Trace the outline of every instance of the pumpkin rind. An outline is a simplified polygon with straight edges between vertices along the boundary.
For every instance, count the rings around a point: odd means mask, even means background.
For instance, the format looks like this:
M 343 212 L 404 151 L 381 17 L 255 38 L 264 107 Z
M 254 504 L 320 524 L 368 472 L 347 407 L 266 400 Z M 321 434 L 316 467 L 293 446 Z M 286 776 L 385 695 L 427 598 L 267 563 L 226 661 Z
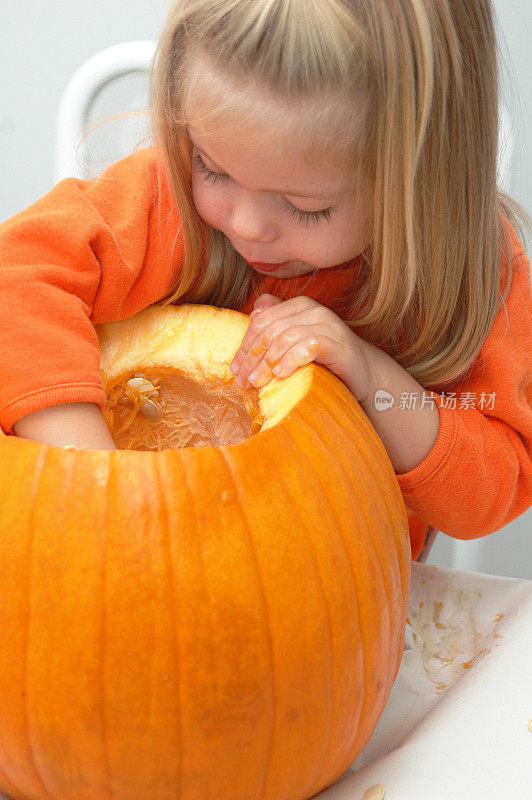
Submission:
M 142 451 L 65 450 L 0 434 L 0 466 L 3 488 L 0 503 L 0 789 L 15 798 L 70 800 L 139 800 L 154 796 L 163 800 L 298 800 L 311 797 L 341 775 L 369 740 L 389 695 L 401 661 L 409 586 L 410 550 L 406 509 L 386 450 L 358 403 L 343 383 L 321 365 L 309 364 L 284 381 L 275 379 L 258 392 L 263 429 L 236 445 Z M 139 341 L 128 340 L 132 369 L 144 369 L 148 352 L 169 354 L 165 344 L 172 338 L 175 363 L 206 379 L 234 380 L 228 366 L 250 320 L 236 311 L 191 305 L 148 309 L 132 318 L 100 328 L 103 367 L 123 370 L 112 350 L 116 332 L 135 331 Z M 218 343 L 212 343 L 212 329 L 219 330 Z

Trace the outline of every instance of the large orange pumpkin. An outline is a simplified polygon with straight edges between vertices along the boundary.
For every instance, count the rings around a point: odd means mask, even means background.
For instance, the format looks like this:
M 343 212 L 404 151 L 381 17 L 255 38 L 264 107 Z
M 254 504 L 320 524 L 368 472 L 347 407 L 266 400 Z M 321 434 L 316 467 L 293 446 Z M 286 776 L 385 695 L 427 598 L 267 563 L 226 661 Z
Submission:
M 239 391 L 228 368 L 250 320 L 238 312 L 206 306 L 152 307 L 129 319 L 99 327 L 102 373 L 108 396 L 107 420 L 121 450 L 112 451 L 63 449 L 0 435 L 1 502 L 0 510 L 0 788 L 11 797 L 31 800 L 296 800 L 313 796 L 343 773 L 369 739 L 386 702 L 400 664 L 409 586 L 410 556 L 406 510 L 386 449 L 351 393 L 331 372 L 313 363 L 259 390 Z M 125 389 L 136 374 L 156 385 L 163 418 L 150 422 Z M 183 446 L 172 450 L 177 429 Z M 172 407 L 172 394 L 184 397 Z M 187 418 L 193 430 L 185 436 Z

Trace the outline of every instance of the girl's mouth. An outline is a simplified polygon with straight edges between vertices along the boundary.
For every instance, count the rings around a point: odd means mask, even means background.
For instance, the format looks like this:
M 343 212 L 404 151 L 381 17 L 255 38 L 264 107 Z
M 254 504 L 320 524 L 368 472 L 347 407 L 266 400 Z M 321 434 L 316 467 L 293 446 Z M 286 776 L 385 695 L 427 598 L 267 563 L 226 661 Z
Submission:
M 291 262 L 274 263 L 254 262 L 245 259 L 250 265 L 259 270 L 272 271 L 286 265 Z

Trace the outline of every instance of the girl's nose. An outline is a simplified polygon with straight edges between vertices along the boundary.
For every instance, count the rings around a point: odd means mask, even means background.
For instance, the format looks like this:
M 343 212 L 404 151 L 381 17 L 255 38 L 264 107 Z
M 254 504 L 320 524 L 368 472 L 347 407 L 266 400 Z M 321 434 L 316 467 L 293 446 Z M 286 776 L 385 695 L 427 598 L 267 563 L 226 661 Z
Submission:
M 276 237 L 275 226 L 272 220 L 273 216 L 269 207 L 268 198 L 255 193 L 247 192 L 242 192 L 234 199 L 231 223 L 235 236 L 244 241 L 257 242 L 272 242 Z

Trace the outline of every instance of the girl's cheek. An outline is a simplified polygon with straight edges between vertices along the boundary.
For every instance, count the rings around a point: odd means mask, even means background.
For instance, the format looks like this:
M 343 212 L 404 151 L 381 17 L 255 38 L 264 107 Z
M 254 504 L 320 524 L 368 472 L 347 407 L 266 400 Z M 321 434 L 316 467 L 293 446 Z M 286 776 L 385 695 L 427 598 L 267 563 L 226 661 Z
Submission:
M 222 212 L 223 205 L 221 198 L 217 199 L 216 194 L 211 187 L 206 187 L 205 182 L 193 181 L 192 189 L 194 204 L 197 212 L 203 220 L 216 228 L 223 215 Z

